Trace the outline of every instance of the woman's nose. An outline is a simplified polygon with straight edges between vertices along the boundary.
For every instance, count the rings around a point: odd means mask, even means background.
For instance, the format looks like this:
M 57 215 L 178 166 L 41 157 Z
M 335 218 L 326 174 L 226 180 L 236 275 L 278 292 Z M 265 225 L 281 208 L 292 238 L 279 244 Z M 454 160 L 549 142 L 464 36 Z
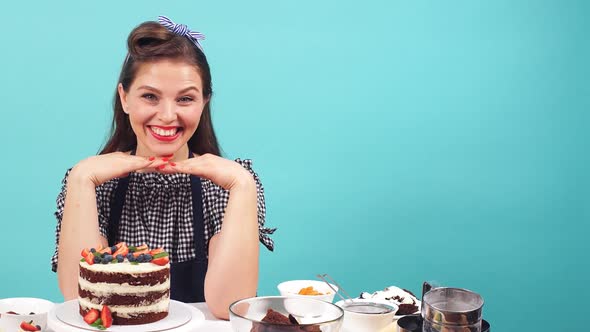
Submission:
M 176 113 L 176 105 L 173 103 L 164 103 L 158 113 L 158 119 L 165 123 L 175 121 L 177 116 Z

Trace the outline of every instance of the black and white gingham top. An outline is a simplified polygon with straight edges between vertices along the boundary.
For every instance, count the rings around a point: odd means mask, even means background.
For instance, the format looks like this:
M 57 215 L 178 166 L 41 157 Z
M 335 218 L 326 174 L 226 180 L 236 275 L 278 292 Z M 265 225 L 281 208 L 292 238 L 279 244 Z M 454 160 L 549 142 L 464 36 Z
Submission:
M 193 237 L 193 215 L 190 176 L 186 174 L 131 173 L 119 226 L 119 237 L 117 241 L 123 241 L 130 245 L 138 246 L 144 243 L 153 248 L 162 247 L 169 252 L 172 262 L 180 262 L 196 259 Z M 201 179 L 203 212 L 205 227 L 204 235 L 206 247 L 212 236 L 220 232 L 226 206 L 229 199 L 229 192 L 209 180 Z M 276 230 L 264 227 L 266 211 L 264 193 L 264 189 L 257 174 L 252 169 L 252 161 L 235 159 L 254 176 L 257 188 L 257 206 L 260 241 L 270 250 L 274 250 L 274 241 L 268 236 Z M 119 179 L 114 179 L 96 187 L 97 204 L 100 233 L 106 238 L 108 233 L 108 227 L 110 212 L 110 203 L 113 199 Z M 64 209 L 67 179 L 70 169 L 62 181 L 62 188 L 57 198 L 56 249 L 51 261 L 53 271 L 57 271 L 58 250 L 59 236 Z M 174 225 L 176 221 L 179 228 L 177 250 L 173 250 Z

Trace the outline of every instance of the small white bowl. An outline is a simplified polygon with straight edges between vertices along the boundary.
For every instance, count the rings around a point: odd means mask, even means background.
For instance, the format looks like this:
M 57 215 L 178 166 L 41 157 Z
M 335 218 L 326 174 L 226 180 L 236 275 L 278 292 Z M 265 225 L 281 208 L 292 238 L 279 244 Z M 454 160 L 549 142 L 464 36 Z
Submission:
M 281 296 L 294 297 L 299 297 L 310 298 L 325 301 L 331 303 L 334 299 L 335 293 L 325 282 L 316 280 L 292 280 L 280 283 L 277 287 L 279 291 Z M 309 286 L 313 286 L 313 289 L 324 294 L 322 295 L 302 295 L 298 294 L 301 289 Z M 337 291 L 338 291 L 338 287 L 332 284 L 329 284 Z
M 344 320 L 342 328 L 342 332 L 370 332 L 390 330 L 393 326 L 394 317 L 398 307 L 394 304 L 387 304 L 376 302 L 355 299 L 351 302 L 355 304 L 360 303 L 369 303 L 374 304 L 377 306 L 390 307 L 390 310 L 385 310 L 384 312 L 376 313 L 363 313 L 351 310 L 351 308 L 348 308 L 344 301 L 340 301 L 335 304 L 344 310 Z
M 45 330 L 47 322 L 47 313 L 53 308 L 54 303 L 43 299 L 35 298 L 6 298 L 4 299 L 0 299 L 0 329 L 9 332 L 20 330 L 20 324 L 24 321 L 28 322 L 33 321 L 32 325 L 39 325 L 41 330 Z M 18 313 L 18 315 L 6 313 L 11 311 Z M 35 314 L 28 314 L 32 312 Z

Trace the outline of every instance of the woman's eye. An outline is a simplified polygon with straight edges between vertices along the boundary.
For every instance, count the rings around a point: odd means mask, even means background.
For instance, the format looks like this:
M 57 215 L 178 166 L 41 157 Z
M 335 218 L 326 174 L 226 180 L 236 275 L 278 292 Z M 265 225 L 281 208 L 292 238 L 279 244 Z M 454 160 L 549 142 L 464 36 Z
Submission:
M 178 99 L 178 101 L 182 103 L 189 103 L 193 101 L 194 100 L 193 98 L 188 96 L 185 96 Z
M 145 93 L 147 94 L 143 94 L 142 97 L 143 98 L 149 101 L 157 101 L 157 97 L 153 94 L 149 93 Z

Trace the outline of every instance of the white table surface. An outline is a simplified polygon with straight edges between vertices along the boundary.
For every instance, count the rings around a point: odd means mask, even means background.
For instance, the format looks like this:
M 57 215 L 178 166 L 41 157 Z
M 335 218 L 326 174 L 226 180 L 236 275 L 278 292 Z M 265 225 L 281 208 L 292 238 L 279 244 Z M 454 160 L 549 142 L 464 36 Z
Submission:
M 220 320 L 213 316 L 208 309 L 206 303 L 190 303 L 189 305 L 197 309 L 203 313 L 205 317 L 205 321 L 201 323 L 198 327 L 192 328 L 189 331 L 200 332 L 232 332 L 231 326 L 229 322 L 230 321 Z M 57 319 L 53 311 L 48 317 L 48 329 L 44 330 L 44 332 L 53 332 L 86 331 L 66 325 Z M 180 328 L 169 330 L 170 332 L 179 331 L 186 331 L 181 326 Z

